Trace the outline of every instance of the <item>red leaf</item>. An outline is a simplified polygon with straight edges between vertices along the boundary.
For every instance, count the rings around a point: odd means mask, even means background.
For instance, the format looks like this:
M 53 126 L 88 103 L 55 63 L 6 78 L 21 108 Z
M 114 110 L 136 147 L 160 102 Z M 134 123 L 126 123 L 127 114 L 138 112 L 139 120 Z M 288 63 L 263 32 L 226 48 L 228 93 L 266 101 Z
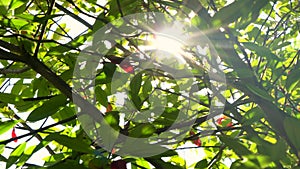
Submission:
M 112 105 L 109 103 L 106 108 L 106 112 L 111 112 L 112 110 Z
M 221 117 L 216 120 L 217 124 L 221 125 L 223 120 L 225 119 L 225 117 Z
M 197 140 L 193 140 L 193 143 L 198 146 L 201 146 L 202 144 L 201 140 L 200 139 L 199 137 Z
M 232 127 L 233 125 L 232 121 L 231 123 L 230 121 L 227 125 L 227 127 Z
M 230 119 L 228 117 L 224 116 L 221 117 L 216 120 L 216 121 L 218 125 L 222 125 L 222 123 L 224 120 L 229 121 Z M 232 127 L 233 125 L 234 124 L 230 121 L 226 126 L 228 127 Z
M 190 136 L 196 135 L 195 134 L 195 132 L 193 131 L 191 131 L 189 132 Z
M 118 161 L 114 161 L 112 162 L 110 167 L 112 168 L 110 169 L 127 169 L 126 166 L 126 161 L 122 160 L 116 160 Z
M 12 138 L 16 138 L 17 136 L 15 130 L 15 128 L 13 128 L 11 136 Z M 14 142 L 17 142 L 18 140 L 19 139 L 15 139 Z
M 134 73 L 134 68 L 130 63 L 128 60 L 122 60 L 125 58 L 120 58 L 112 56 L 110 58 L 109 56 L 109 61 L 110 59 L 111 63 L 115 64 L 119 64 L 119 65 L 125 72 L 130 73 Z
M 115 154 L 117 150 L 114 148 L 112 148 L 111 154 Z
M 125 72 L 130 73 L 134 73 L 134 68 L 129 62 L 125 62 L 123 61 L 120 65 L 120 66 Z
M 201 141 L 199 137 L 195 138 L 196 139 L 192 138 L 194 139 L 190 141 L 194 142 L 192 143 L 198 146 L 201 146 L 202 145 Z M 189 131 L 190 136 L 194 136 L 195 134 L 195 132 L 191 130 L 190 133 Z
M 25 30 L 21 30 L 21 34 L 23 35 L 27 35 L 27 31 Z

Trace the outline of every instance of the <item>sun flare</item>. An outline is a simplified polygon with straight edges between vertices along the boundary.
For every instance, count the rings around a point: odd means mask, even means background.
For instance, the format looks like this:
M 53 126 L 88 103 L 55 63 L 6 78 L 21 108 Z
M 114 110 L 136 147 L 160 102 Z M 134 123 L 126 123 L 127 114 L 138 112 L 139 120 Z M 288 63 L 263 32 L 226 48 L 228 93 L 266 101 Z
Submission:
M 184 45 L 179 41 L 171 37 L 161 34 L 157 34 L 153 39 L 152 44 L 155 49 L 163 51 L 176 55 L 181 53 Z
M 151 38 L 151 44 L 155 49 L 167 52 L 174 55 L 181 55 L 179 54 L 183 52 L 184 45 L 185 47 L 186 36 L 184 36 L 183 25 L 175 22 L 172 26 L 162 28 L 158 31 L 153 32 L 153 38 Z

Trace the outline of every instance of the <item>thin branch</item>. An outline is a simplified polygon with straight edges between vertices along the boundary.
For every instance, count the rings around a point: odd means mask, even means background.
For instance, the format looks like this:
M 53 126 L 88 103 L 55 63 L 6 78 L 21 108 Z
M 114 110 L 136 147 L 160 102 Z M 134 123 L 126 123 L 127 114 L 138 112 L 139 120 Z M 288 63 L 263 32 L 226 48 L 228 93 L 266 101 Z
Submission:
M 214 164 L 220 160 L 223 150 L 227 147 L 225 145 L 221 145 L 219 151 L 218 152 L 208 164 L 208 168 L 211 168 Z
M 121 7 L 120 0 L 117 0 L 117 3 L 118 9 L 121 15 L 122 18 L 124 15 Z
M 20 123 L 28 130 L 31 132 L 35 131 L 28 125 L 24 122 Z M 53 155 L 55 154 L 53 150 L 48 146 L 50 145 L 46 145 L 45 147 L 50 154 Z M 38 134 L 33 135 L 41 142 L 42 140 L 43 142 L 43 138 Z M 16 118 L 18 120 L 22 119 L 15 113 L 14 114 L 14 118 Z
M 6 68 L 0 69 L 0 74 L 20 74 L 25 72 L 31 69 L 28 67 L 23 67 L 25 68 L 17 69 L 8 69 Z
M 18 136 L 17 137 L 8 139 L 9 140 L 0 141 L 0 144 L 7 144 L 15 140 L 16 140 L 29 136 L 34 135 L 39 132 L 41 132 L 50 128 L 57 126 L 57 125 L 66 123 L 73 120 L 77 118 L 77 115 L 75 115 L 70 117 L 66 119 L 65 119 L 53 124 L 47 126 L 36 130 L 33 130 L 26 134 Z
M 34 55 L 33 56 L 37 58 L 37 57 L 41 43 L 41 41 L 43 38 L 44 33 L 45 33 L 48 21 L 48 20 L 49 19 L 45 20 L 41 28 L 41 32 L 39 36 L 39 42 L 38 42 L 34 52 Z M 54 6 L 55 0 L 50 0 L 51 2 L 51 3 L 48 10 L 47 9 L 47 14 L 46 12 L 45 16 L 50 16 Z
M 174 149 L 176 150 L 182 150 L 189 149 L 202 148 L 220 148 L 220 146 L 194 146 L 192 147 L 182 147 Z
M 93 29 L 93 26 L 87 22 L 83 19 L 71 12 L 62 6 L 57 3 L 55 3 L 55 7 L 57 7 L 57 8 L 73 18 L 81 23 L 87 27 L 87 28 L 92 29 Z

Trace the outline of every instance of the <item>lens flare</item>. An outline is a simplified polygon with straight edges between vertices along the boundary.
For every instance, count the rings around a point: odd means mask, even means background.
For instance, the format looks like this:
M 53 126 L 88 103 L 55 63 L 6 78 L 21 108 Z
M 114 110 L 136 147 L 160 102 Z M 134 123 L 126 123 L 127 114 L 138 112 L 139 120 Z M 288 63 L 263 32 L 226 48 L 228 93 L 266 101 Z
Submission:
M 167 52 L 176 55 L 182 52 L 182 50 L 183 44 L 175 39 L 172 38 L 162 34 L 159 34 L 155 36 L 152 42 L 153 47 L 158 50 L 166 51 Z

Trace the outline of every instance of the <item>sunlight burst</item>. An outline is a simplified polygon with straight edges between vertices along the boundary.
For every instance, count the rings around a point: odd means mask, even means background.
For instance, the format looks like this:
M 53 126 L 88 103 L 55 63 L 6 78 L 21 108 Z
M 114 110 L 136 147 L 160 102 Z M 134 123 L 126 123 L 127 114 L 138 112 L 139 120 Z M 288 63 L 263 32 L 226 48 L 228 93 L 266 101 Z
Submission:
M 179 41 L 171 37 L 167 36 L 163 34 L 157 34 L 154 38 L 152 42 L 153 47 L 156 49 L 168 52 L 169 53 L 176 55 L 181 53 L 182 52 L 183 44 Z
M 167 52 L 174 55 L 180 55 L 183 51 L 184 46 L 186 45 L 186 41 L 187 39 L 183 30 L 184 25 L 183 25 L 180 23 L 175 22 L 172 26 L 168 27 L 161 28 L 161 29 L 153 33 L 153 37 L 151 41 L 151 45 L 156 49 Z

